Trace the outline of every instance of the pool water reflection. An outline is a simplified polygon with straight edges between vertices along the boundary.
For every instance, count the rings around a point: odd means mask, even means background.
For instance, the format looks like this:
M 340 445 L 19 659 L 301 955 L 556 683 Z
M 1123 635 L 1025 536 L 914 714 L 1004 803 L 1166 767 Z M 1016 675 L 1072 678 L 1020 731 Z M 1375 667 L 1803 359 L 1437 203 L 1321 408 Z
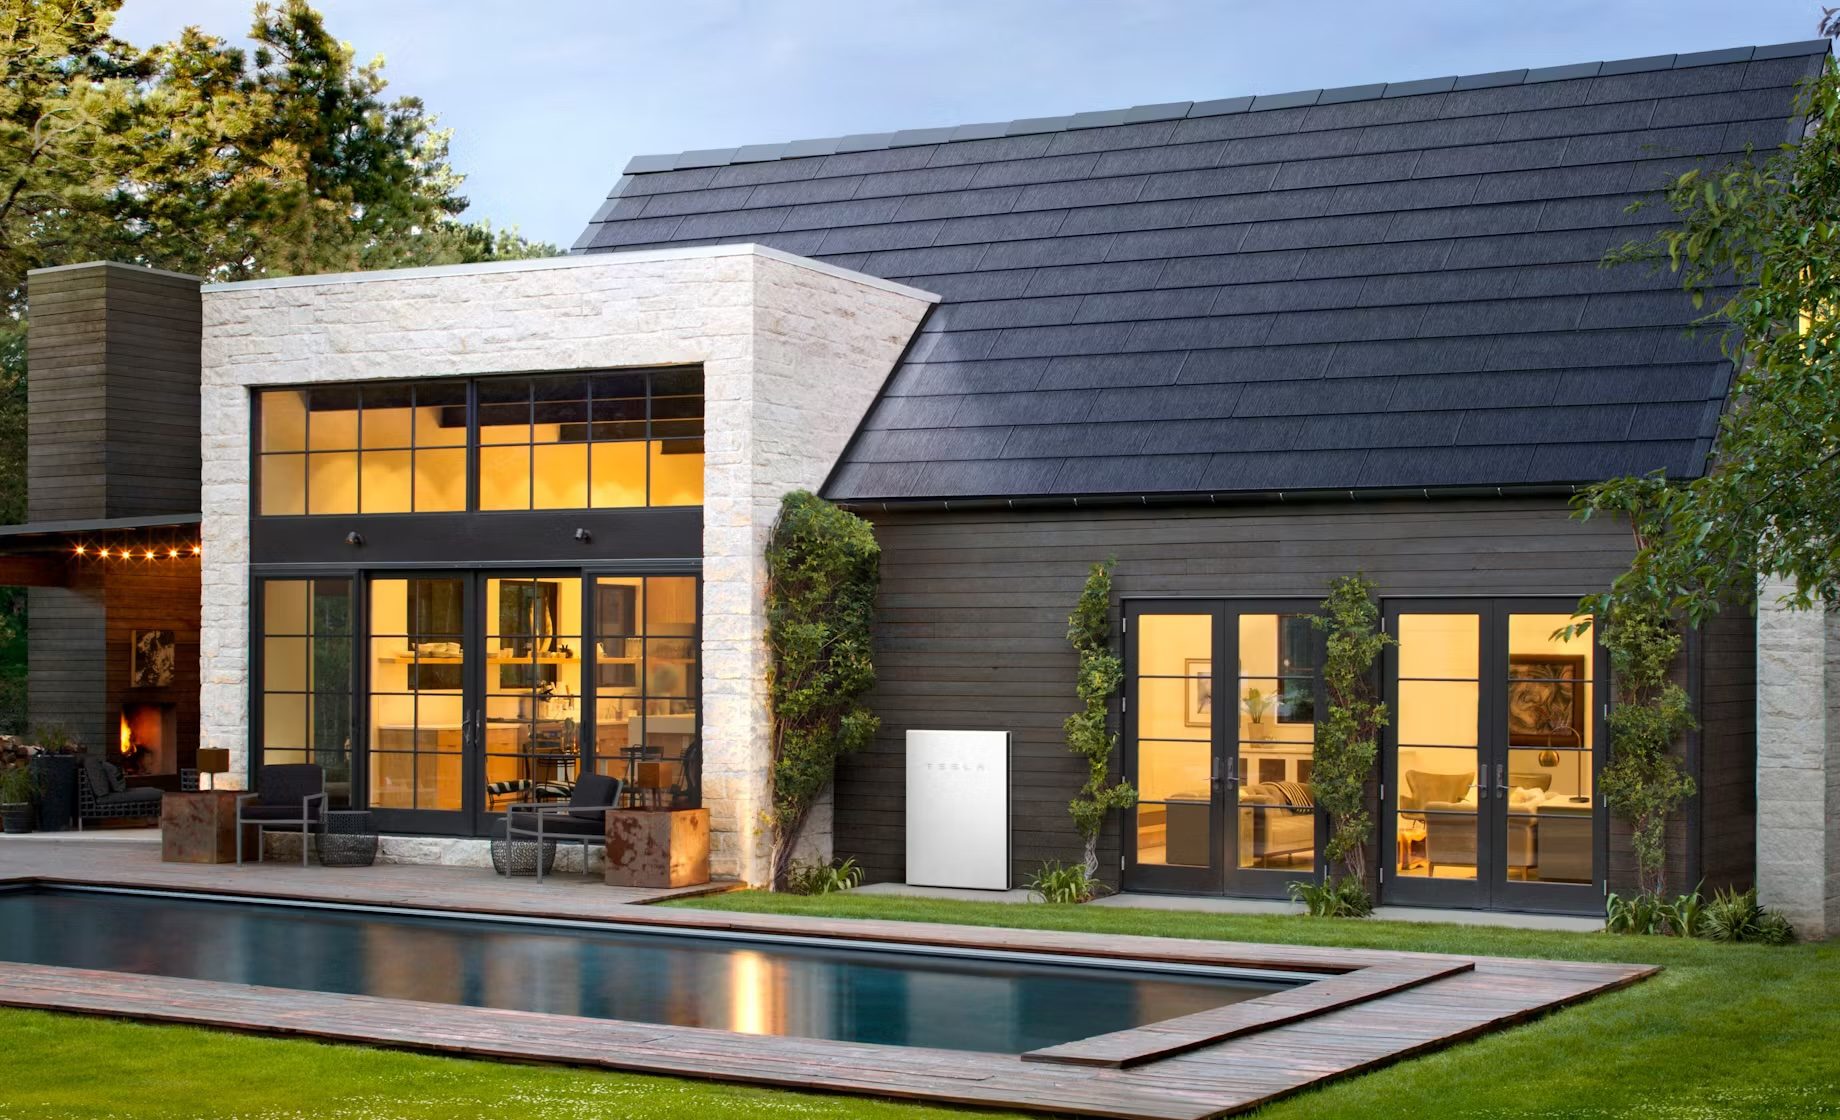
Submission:
M 30 963 L 843 1041 L 1014 1053 L 1142 1025 L 1267 994 L 1290 982 L 861 949 L 610 930 L 547 927 L 507 922 L 64 890 L 0 891 L 0 959 Z

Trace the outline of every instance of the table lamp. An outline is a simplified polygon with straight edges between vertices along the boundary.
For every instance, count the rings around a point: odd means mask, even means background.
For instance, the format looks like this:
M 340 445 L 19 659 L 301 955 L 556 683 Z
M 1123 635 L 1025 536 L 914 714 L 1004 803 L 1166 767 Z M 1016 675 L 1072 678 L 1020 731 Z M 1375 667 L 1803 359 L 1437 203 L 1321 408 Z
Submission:
M 211 788 L 214 788 L 214 774 L 228 772 L 230 766 L 229 751 L 225 748 L 200 748 L 197 752 L 196 765 L 200 773 L 213 776 Z

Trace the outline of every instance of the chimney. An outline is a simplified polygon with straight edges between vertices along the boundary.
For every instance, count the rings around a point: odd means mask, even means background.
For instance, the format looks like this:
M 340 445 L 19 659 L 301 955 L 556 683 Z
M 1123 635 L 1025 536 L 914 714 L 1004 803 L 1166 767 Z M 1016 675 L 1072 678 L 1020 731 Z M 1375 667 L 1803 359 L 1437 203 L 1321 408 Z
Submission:
M 34 270 L 28 274 L 28 518 L 30 522 L 88 521 L 198 512 L 200 499 L 200 280 L 195 277 L 113 262 L 95 262 Z

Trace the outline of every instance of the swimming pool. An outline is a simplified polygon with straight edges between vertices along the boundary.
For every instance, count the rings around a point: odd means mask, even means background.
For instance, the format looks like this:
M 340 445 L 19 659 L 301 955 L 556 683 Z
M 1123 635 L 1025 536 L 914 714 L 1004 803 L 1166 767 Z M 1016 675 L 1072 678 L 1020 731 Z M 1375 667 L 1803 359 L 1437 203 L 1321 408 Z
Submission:
M 1280 971 L 1116 960 L 706 930 L 660 932 L 599 922 L 472 917 L 349 905 L 259 901 L 99 888 L 26 888 L 0 891 L 0 960 L 431 1002 L 850 1042 L 1016 1054 L 1241 1002 L 1321 977 Z

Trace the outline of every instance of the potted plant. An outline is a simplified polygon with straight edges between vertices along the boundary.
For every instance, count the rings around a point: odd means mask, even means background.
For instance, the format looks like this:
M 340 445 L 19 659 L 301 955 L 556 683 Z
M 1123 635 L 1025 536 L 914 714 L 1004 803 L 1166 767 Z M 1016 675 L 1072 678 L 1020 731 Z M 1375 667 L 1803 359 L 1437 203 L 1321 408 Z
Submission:
M 1265 714 L 1273 707 L 1275 700 L 1257 688 L 1249 688 L 1245 694 L 1242 705 L 1249 720 L 1250 738 L 1262 740 L 1269 736 L 1269 726 L 1263 722 Z
M 31 757 L 30 765 L 38 779 L 35 828 L 41 831 L 61 831 L 72 827 L 77 815 L 77 770 L 82 752 L 81 747 L 61 725 L 42 726 L 37 730 L 38 752 Z
M 37 777 L 27 765 L 17 763 L 0 770 L 0 829 L 7 833 L 25 833 L 32 831 L 33 813 L 32 801 L 38 786 Z

